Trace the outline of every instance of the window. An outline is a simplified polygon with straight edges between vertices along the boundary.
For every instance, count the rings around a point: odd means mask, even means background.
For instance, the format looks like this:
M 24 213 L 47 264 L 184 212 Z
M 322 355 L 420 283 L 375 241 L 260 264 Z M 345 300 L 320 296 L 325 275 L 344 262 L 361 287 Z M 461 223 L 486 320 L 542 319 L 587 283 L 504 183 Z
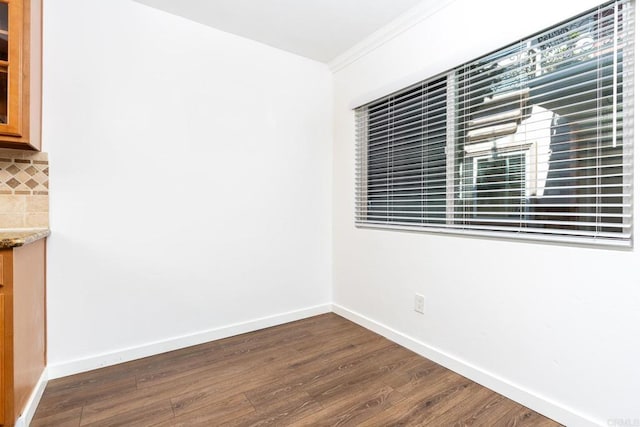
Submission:
M 445 77 L 421 84 L 368 106 L 366 126 L 362 131 L 367 143 L 366 175 L 367 219 L 374 221 L 390 221 L 402 223 L 444 223 L 446 207 L 446 99 L 447 81 Z
M 356 225 L 363 226 L 420 229 L 448 232 L 619 245 L 631 245 L 633 46 L 633 13 L 631 0 L 620 0 L 608 3 L 586 13 L 438 76 L 357 108 Z

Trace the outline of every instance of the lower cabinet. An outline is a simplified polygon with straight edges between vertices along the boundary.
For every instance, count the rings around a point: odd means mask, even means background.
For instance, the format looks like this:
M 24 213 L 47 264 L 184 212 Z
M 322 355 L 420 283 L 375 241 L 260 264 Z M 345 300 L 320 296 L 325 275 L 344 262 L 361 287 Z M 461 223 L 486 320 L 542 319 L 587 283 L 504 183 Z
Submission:
M 17 418 L 21 415 L 30 396 L 35 389 L 45 367 L 46 357 L 45 293 L 45 238 L 23 246 L 0 250 L 0 394 L 2 405 L 0 405 L 0 426 L 13 426 Z

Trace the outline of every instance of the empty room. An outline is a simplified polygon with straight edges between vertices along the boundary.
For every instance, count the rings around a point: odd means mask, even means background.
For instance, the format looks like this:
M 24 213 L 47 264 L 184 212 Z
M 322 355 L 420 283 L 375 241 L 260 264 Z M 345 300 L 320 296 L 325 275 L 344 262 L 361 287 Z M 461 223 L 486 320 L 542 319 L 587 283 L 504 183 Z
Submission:
M 508 1 L 504 0 L 0 0 L 0 427 L 50 426 L 640 426 L 640 259 L 634 244 L 634 205 L 640 186 L 635 169 L 635 0 Z

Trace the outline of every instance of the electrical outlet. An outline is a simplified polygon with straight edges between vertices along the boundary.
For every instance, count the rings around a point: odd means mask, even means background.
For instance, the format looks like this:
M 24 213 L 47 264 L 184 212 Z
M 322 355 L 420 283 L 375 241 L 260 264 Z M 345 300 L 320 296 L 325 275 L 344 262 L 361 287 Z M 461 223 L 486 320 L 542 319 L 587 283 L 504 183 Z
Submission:
M 424 314 L 424 296 L 419 294 L 415 294 L 414 301 L 414 310 L 419 313 Z

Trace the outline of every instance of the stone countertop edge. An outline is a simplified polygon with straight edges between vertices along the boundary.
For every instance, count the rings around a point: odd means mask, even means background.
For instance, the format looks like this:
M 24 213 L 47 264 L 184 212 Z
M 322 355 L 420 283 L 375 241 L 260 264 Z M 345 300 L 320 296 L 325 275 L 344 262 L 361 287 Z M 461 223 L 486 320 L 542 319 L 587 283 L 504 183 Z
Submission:
M 50 235 L 50 229 L 46 228 L 0 228 L 0 249 L 8 249 L 22 246 L 47 237 Z

